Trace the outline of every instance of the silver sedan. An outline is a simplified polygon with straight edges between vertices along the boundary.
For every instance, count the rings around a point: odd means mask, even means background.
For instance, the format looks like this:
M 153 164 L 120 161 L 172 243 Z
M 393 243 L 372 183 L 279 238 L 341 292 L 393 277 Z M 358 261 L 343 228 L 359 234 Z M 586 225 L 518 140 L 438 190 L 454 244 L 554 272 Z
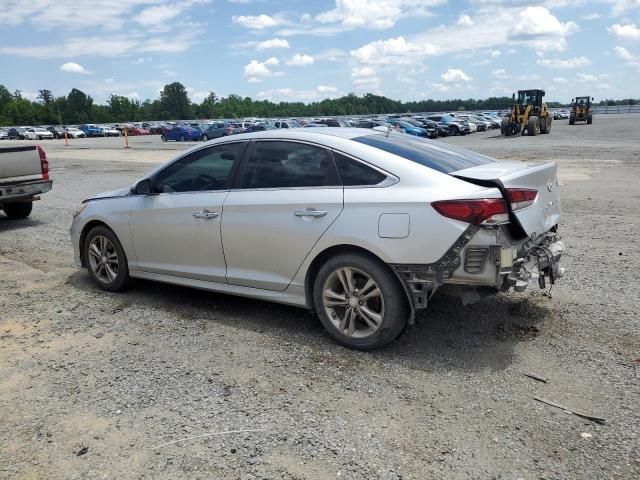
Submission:
M 497 162 L 488 157 L 448 145 L 398 133 L 346 128 L 272 130 L 221 138 L 193 147 L 128 187 L 87 198 L 75 213 L 71 230 L 76 265 L 85 267 L 98 286 L 109 291 L 122 290 L 134 277 L 306 307 L 315 312 L 329 334 L 340 343 L 357 349 L 371 349 L 390 343 L 412 322 L 417 309 L 425 309 L 432 295 L 441 288 L 460 294 L 465 302 L 479 297 L 479 292 L 521 291 L 531 284 L 546 287 L 564 274 L 559 262 L 563 247 L 558 234 L 560 210 L 555 163 L 533 165 L 520 162 Z

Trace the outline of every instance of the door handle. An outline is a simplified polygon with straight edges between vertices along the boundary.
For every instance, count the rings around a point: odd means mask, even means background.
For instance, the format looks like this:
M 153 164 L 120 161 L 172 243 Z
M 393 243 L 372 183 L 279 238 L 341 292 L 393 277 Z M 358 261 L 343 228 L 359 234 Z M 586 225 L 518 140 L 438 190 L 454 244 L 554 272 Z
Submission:
M 195 212 L 191 215 L 195 218 L 199 218 L 210 219 L 215 218 L 219 216 L 219 212 L 213 212 L 206 210 L 201 210 L 196 212 Z
M 316 218 L 323 217 L 327 215 L 328 211 L 317 210 L 309 208 L 306 208 L 302 210 L 298 210 L 294 211 L 294 215 L 298 217 L 312 217 Z

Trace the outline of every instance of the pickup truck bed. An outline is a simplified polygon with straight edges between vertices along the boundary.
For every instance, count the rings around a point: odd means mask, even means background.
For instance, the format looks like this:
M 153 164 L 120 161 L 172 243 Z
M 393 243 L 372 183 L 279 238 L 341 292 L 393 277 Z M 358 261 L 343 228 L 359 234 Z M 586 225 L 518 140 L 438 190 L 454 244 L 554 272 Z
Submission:
M 31 213 L 32 202 L 39 199 L 40 194 L 48 192 L 52 187 L 52 182 L 49 178 L 48 163 L 44 150 L 38 145 L 24 146 L 0 148 L 0 207 L 9 218 L 25 218 Z

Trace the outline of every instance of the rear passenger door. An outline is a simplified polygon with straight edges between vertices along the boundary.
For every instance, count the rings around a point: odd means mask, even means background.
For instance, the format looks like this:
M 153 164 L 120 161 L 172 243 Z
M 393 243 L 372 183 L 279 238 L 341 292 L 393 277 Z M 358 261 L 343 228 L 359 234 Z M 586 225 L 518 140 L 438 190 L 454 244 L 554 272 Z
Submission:
M 230 284 L 271 290 L 282 291 L 287 288 L 305 258 L 324 233 L 340 214 L 343 208 L 343 191 L 332 156 L 324 147 L 299 142 L 276 140 L 260 140 L 253 144 L 241 167 L 238 181 L 225 200 L 223 207 L 222 236 L 227 267 L 227 280 Z

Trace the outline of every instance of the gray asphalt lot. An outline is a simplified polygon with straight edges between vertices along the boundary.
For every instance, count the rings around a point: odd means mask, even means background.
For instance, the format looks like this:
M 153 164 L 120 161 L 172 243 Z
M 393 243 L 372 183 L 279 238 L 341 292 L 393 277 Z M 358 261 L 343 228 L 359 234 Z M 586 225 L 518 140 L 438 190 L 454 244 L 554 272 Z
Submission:
M 189 144 L 163 143 L 156 137 L 129 138 L 132 149 L 122 149 L 123 139 L 96 139 L 41 142 L 49 154 L 54 189 L 35 204 L 32 217 L 18 222 L 0 219 L 0 478 L 243 478 L 325 479 L 329 478 L 434 479 L 640 479 L 640 325 L 639 306 L 640 230 L 640 115 L 596 116 L 591 126 L 555 121 L 550 136 L 503 138 L 495 131 L 439 140 L 453 143 L 502 159 L 559 162 L 563 215 L 560 230 L 568 247 L 563 259 L 568 274 L 547 295 L 538 290 L 501 294 L 467 307 L 438 294 L 414 327 L 387 348 L 369 353 L 350 351 L 331 342 L 309 312 L 279 305 L 148 282 L 137 282 L 125 293 L 109 294 L 94 287 L 85 271 L 74 269 L 68 231 L 72 212 L 84 197 L 130 183 Z M 533 400 L 538 396 L 606 419 L 598 424 Z M 523 375 L 529 372 L 549 379 L 545 384 Z

